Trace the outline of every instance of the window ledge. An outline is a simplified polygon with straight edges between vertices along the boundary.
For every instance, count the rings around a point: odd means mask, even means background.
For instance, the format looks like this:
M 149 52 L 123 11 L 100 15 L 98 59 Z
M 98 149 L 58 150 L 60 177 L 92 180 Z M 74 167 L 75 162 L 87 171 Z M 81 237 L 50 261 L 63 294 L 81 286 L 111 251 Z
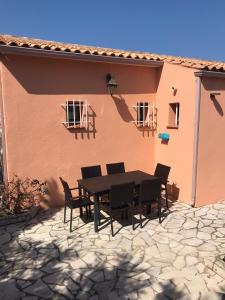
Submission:
M 167 128 L 170 129 L 178 129 L 179 127 L 180 126 L 172 125 L 167 125 Z
M 68 129 L 85 129 L 86 127 L 82 124 L 83 125 L 78 125 L 78 124 L 74 126 L 75 125 L 67 125 L 67 123 L 66 122 L 62 122 L 63 125 Z
M 82 129 L 86 128 L 83 126 L 78 125 L 74 126 L 66 126 L 67 129 Z

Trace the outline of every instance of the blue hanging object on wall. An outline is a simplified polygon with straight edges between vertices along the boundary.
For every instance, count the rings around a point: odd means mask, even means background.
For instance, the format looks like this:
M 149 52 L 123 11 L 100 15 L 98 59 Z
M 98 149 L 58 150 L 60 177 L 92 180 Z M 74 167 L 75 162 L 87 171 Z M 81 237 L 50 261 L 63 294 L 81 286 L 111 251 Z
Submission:
M 161 140 L 167 141 L 171 138 L 170 137 L 169 133 L 159 133 L 158 136 L 158 138 L 163 139 Z

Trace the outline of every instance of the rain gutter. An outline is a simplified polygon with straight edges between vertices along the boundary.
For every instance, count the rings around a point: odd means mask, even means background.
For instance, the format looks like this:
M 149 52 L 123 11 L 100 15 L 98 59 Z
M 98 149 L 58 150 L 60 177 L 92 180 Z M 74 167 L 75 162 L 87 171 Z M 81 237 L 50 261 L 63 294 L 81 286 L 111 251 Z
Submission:
M 7 166 L 8 168 L 7 161 L 7 156 L 6 152 L 7 152 L 6 148 L 6 144 L 5 139 L 6 141 L 5 132 L 5 117 L 4 108 L 3 89 L 3 73 L 2 68 L 3 68 L 2 64 L 1 55 L 0 56 L 0 115 L 1 121 L 0 119 L 1 125 L 1 129 L 0 133 L 1 137 L 1 146 L 0 150 L 3 152 L 0 154 L 2 161 L 2 173 L 4 182 L 8 177 Z
M 15 46 L 0 45 L 0 51 L 3 55 L 12 54 L 19 54 L 23 55 L 36 56 L 67 59 L 73 60 L 99 62 L 108 63 L 121 64 L 139 66 L 160 67 L 164 65 L 162 61 L 132 58 L 128 58 L 112 56 L 108 56 L 92 54 L 88 54 L 76 53 L 60 51 L 40 49 L 31 48 L 27 48 Z
M 196 202 L 196 197 L 197 177 L 197 173 L 198 157 L 198 153 L 199 135 L 199 131 L 200 115 L 200 111 L 201 91 L 201 79 L 202 78 L 198 77 L 196 79 L 196 87 L 195 106 L 195 110 L 194 129 L 194 147 L 193 156 L 192 175 L 192 186 L 191 199 L 191 203 L 192 207 L 194 207 Z M 196 77 L 196 72 L 195 75 Z

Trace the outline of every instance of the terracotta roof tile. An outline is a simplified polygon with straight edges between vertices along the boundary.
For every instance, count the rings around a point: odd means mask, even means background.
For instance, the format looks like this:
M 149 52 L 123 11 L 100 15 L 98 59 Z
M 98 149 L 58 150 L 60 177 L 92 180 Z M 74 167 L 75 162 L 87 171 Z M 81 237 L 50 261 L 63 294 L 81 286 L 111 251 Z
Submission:
M 47 51 L 56 51 L 77 53 L 93 55 L 102 56 L 123 57 L 121 58 L 133 59 L 150 60 L 166 62 L 180 65 L 191 68 L 209 70 L 221 71 L 225 71 L 225 62 L 221 62 L 209 61 L 191 58 L 177 57 L 176 56 L 160 55 L 146 52 L 134 51 L 128 51 L 116 49 L 97 47 L 87 46 L 75 44 L 63 43 L 53 41 L 49 41 L 24 37 L 13 36 L 9 35 L 0 35 L 0 45 L 4 45 L 14 47 L 19 47 L 39 49 L 43 49 Z

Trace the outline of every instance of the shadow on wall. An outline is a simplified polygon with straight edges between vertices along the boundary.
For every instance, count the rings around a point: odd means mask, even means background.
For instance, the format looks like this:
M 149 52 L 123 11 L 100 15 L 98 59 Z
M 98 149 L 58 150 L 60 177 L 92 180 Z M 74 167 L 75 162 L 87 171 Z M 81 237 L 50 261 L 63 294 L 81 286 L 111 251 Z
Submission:
M 214 95 L 210 95 L 210 98 L 213 103 L 216 110 L 221 117 L 223 117 L 224 113 L 222 107 L 216 98 L 216 96 Z
M 10 72 L 28 93 L 39 95 L 60 95 L 81 94 L 97 94 L 99 95 L 108 94 L 105 80 L 105 76 L 109 69 L 115 69 L 111 71 L 120 74 L 121 74 L 120 82 L 121 92 L 128 94 L 143 94 L 154 93 L 156 88 L 152 82 L 152 77 L 155 77 L 155 73 L 150 74 L 147 80 L 148 69 L 139 68 L 135 68 L 132 66 L 118 66 L 118 65 L 89 62 L 75 61 L 71 60 L 18 56 L 10 55 L 8 56 L 4 56 L 3 63 Z M 129 74 L 129 82 L 127 82 L 127 74 Z M 146 80 L 143 79 L 146 73 Z
M 112 98 L 116 106 L 117 110 L 121 117 L 124 122 L 129 122 L 127 123 L 134 121 L 134 119 L 129 110 L 129 108 L 124 99 L 121 95 L 115 96 L 116 95 L 112 95 Z
M 171 184 L 167 184 L 168 194 L 169 199 L 173 201 L 177 201 L 179 198 L 180 189 L 179 189 L 175 183 Z
M 48 207 L 58 207 L 63 205 L 64 203 L 64 196 L 63 192 L 60 188 L 60 182 L 55 180 L 56 179 L 52 178 L 47 180 L 46 179 L 48 189 L 48 193 L 47 197 L 42 197 L 42 202 Z
M 112 95 L 112 98 L 114 102 L 118 112 L 124 122 L 131 123 L 137 128 L 139 132 L 141 132 L 143 137 L 149 137 L 151 134 L 152 138 L 156 129 L 151 127 L 145 126 L 144 127 L 140 126 L 139 126 L 134 122 L 135 120 L 131 113 L 130 112 L 129 107 L 126 103 L 125 99 L 120 95 L 114 96 L 116 95 Z M 155 116 L 155 125 L 157 128 L 157 110 L 154 116 Z
M 223 105 L 222 96 L 220 96 L 220 91 L 223 92 L 225 91 L 225 80 L 222 78 L 209 78 L 205 77 L 207 78 L 202 78 L 202 83 L 203 87 L 207 92 L 212 93 L 212 91 L 218 91 L 218 98 L 216 95 L 210 94 L 210 98 L 209 102 L 211 100 L 218 114 L 222 117 L 224 116 L 224 112 L 222 106 Z M 219 103 L 219 99 L 221 100 Z
M 157 84 L 156 87 L 157 85 L 156 94 L 158 90 L 161 77 L 163 68 L 157 68 L 156 73 L 156 80 Z
M 170 144 L 169 143 L 169 140 L 163 140 L 162 138 L 161 143 L 161 144 L 166 145 Z
M 154 137 L 155 135 L 155 131 L 157 130 L 147 127 L 139 127 L 136 125 L 135 125 L 140 133 L 142 133 L 142 137 L 151 137 L 149 136 Z

